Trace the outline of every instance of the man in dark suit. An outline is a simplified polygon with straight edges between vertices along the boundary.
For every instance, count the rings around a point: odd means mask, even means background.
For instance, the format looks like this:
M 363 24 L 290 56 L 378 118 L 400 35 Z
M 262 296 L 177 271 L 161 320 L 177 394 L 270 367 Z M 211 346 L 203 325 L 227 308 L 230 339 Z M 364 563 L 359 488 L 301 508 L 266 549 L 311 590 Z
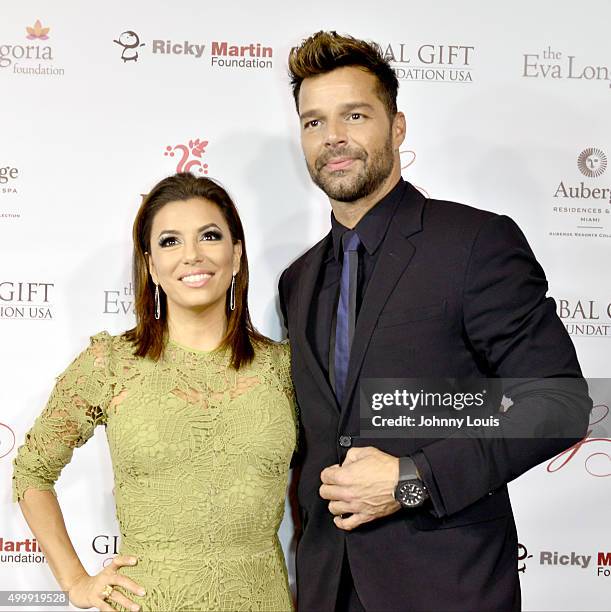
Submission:
M 516 531 L 506 483 L 576 442 L 586 431 L 591 405 L 571 341 L 555 313 L 554 300 L 546 297 L 547 281 L 521 231 L 510 218 L 454 203 L 428 199 L 401 178 L 399 148 L 405 136 L 405 118 L 396 108 L 398 80 L 376 46 L 334 33 L 319 32 L 291 51 L 289 61 L 305 159 L 313 181 L 329 196 L 332 209 L 331 232 L 283 272 L 279 284 L 281 307 L 292 347 L 292 369 L 303 433 L 298 494 L 303 530 L 297 552 L 298 610 L 516 610 L 520 608 Z M 359 384 L 364 379 L 409 377 L 530 379 L 514 386 L 510 410 L 499 415 L 503 435 L 492 437 L 477 434 L 436 438 L 369 438 L 359 430 Z

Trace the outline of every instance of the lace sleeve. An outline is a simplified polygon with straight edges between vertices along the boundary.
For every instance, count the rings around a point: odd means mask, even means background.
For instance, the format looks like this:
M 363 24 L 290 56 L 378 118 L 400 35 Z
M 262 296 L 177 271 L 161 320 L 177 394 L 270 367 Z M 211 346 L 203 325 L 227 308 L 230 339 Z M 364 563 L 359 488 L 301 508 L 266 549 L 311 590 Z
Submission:
M 112 337 L 104 332 L 91 338 L 91 345 L 80 354 L 57 380 L 55 387 L 45 408 L 26 435 L 24 444 L 19 448 L 14 462 L 13 485 L 13 502 L 22 499 L 27 489 L 51 490 L 55 496 L 54 485 L 65 465 L 70 461 L 74 449 L 83 445 L 93 434 L 95 427 L 106 422 L 106 408 L 111 398 L 111 381 L 109 361 Z
M 291 351 L 289 342 L 285 341 L 278 345 L 279 349 L 279 356 L 277 368 L 283 392 L 284 392 L 293 408 L 297 437 L 297 442 L 293 458 L 291 462 L 291 466 L 295 463 L 297 455 L 301 446 L 300 441 L 300 431 L 301 433 L 299 407 L 296 398 L 291 373 Z

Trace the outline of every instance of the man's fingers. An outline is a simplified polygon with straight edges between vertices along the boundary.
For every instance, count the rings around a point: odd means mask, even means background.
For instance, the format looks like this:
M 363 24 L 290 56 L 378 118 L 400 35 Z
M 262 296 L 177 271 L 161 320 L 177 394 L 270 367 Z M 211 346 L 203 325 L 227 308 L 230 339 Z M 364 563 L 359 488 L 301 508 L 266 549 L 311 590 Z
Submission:
M 319 489 L 319 493 L 322 498 L 331 501 L 340 501 L 349 502 L 353 499 L 349 489 L 338 485 L 327 485 L 323 484 Z
M 338 479 L 339 475 L 341 472 L 341 467 L 336 464 L 326 468 L 322 471 L 320 476 L 321 480 L 324 484 L 339 484 Z
M 374 447 L 351 447 L 347 452 L 343 464 L 344 465 L 354 462 L 370 454 L 373 448 Z
M 335 516 L 333 520 L 336 526 L 341 529 L 346 531 L 350 531 L 362 524 L 372 519 L 367 515 L 357 513 L 345 518 L 341 518 L 340 516 Z
M 319 494 L 322 499 L 331 500 L 337 500 L 338 491 L 340 487 L 334 485 L 322 484 L 319 489 Z
M 355 510 L 351 504 L 346 502 L 338 501 L 331 501 L 328 505 L 329 511 L 334 515 L 340 515 L 354 512 Z

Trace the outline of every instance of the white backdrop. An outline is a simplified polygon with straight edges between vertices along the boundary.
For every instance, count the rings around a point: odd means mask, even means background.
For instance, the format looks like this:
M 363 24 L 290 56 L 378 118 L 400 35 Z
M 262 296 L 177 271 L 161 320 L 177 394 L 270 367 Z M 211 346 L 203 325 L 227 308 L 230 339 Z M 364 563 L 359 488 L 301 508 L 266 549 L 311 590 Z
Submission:
M 445 0 L 432 3 L 311 0 L 302 6 L 276 0 L 214 4 L 184 0 L 180 3 L 23 1 L 3 7 L 0 34 L 0 475 L 0 590 L 57 588 L 43 556 L 12 552 L 31 535 L 17 507 L 10 502 L 10 479 L 16 447 L 44 405 L 56 377 L 99 329 L 117 333 L 132 325 L 130 275 L 130 229 L 141 195 L 160 179 L 182 167 L 220 179 L 236 200 L 245 226 L 252 276 L 251 309 L 259 329 L 276 338 L 282 335 L 275 298 L 278 275 L 287 264 L 328 230 L 330 214 L 325 196 L 311 185 L 300 152 L 297 121 L 286 73 L 287 50 L 317 29 L 334 29 L 379 42 L 391 57 L 401 81 L 399 106 L 407 115 L 408 131 L 403 153 L 404 177 L 431 195 L 509 214 L 520 224 L 546 271 L 560 314 L 573 337 L 586 376 L 604 378 L 611 374 L 611 294 L 609 270 L 611 251 L 611 117 L 611 4 L 602 0 L 493 3 Z M 610 398 L 601 386 L 595 388 L 591 439 L 574 453 L 534 469 L 511 486 L 520 542 L 520 567 L 525 610 L 611 610 L 611 456 Z M 96 572 L 113 553 L 116 534 L 110 461 L 102 428 L 63 472 L 57 489 L 69 531 L 88 571 Z M 287 549 L 292 525 L 285 519 L 281 536 Z M 587 567 L 570 563 L 571 555 L 591 557 Z

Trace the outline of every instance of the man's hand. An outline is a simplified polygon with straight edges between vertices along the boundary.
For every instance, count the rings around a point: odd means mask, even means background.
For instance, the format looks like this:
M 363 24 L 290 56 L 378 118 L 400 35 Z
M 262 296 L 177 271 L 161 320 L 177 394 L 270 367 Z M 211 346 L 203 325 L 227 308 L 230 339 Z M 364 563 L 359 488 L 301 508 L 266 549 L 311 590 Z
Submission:
M 329 501 L 329 510 L 334 516 L 334 522 L 338 528 L 349 531 L 362 524 L 395 513 L 401 506 L 394 498 L 394 493 L 399 477 L 399 459 L 372 447 L 353 447 L 348 451 L 343 466 L 335 465 L 325 468 L 321 473 L 322 484 L 319 490 L 321 497 Z M 344 519 L 341 515 L 349 514 L 352 515 Z

